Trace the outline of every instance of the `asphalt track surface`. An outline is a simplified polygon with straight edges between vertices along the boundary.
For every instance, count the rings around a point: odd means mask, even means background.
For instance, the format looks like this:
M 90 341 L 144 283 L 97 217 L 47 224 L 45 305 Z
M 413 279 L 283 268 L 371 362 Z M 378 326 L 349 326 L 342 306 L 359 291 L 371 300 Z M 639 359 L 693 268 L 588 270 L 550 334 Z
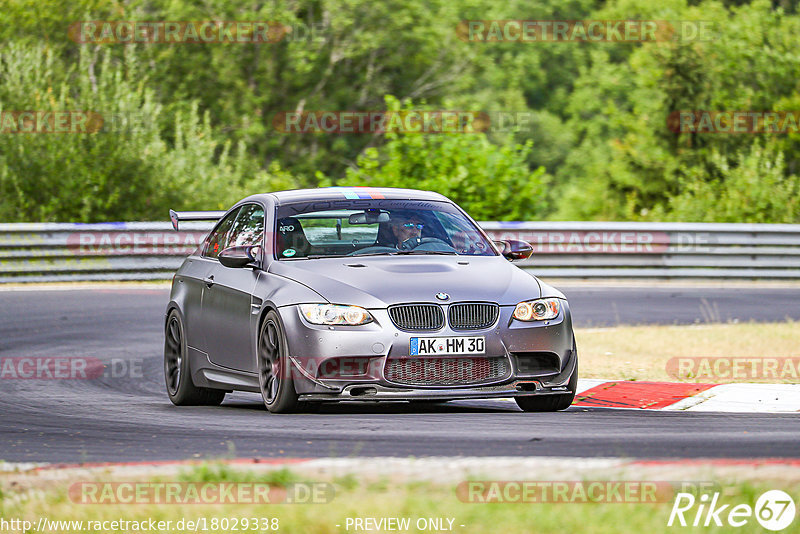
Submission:
M 110 376 L 88 380 L 0 380 L 0 461 L 68 462 L 143 461 L 228 457 L 474 456 L 545 456 L 670 458 L 727 457 L 800 457 L 800 419 L 799 415 L 691 413 L 573 407 L 563 413 L 525 414 L 512 403 L 497 401 L 463 401 L 444 404 L 342 404 L 322 407 L 318 413 L 272 416 L 265 411 L 258 395 L 240 393 L 229 395 L 221 407 L 173 407 L 164 393 L 162 362 L 162 319 L 169 291 L 160 289 L 110 289 L 0 291 L 0 357 L 85 357 L 114 362 Z M 614 288 L 566 288 L 577 326 L 654 323 L 662 324 L 727 321 L 800 319 L 800 288 L 753 288 L 716 289 L 664 287 Z

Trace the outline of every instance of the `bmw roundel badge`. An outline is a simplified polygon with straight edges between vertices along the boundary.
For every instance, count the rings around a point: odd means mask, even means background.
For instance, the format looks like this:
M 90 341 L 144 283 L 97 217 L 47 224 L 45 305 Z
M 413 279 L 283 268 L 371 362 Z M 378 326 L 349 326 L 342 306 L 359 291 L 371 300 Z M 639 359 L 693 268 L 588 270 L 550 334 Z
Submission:
M 446 293 L 442 292 L 440 292 L 436 294 L 435 297 L 440 300 L 445 301 L 449 300 L 450 296 Z

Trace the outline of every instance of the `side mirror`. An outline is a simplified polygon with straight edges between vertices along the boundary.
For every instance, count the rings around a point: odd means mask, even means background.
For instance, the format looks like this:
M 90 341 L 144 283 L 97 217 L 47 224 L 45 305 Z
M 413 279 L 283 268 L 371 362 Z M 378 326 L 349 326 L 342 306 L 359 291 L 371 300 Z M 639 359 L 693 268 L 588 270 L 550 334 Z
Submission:
M 510 261 L 518 261 L 527 259 L 533 254 L 533 248 L 531 244 L 525 241 L 513 240 L 507 240 L 503 241 L 494 241 L 494 243 L 503 256 Z
M 253 246 L 237 246 L 224 249 L 219 255 L 218 259 L 223 266 L 231 268 L 242 268 L 255 265 L 256 259 L 254 256 Z

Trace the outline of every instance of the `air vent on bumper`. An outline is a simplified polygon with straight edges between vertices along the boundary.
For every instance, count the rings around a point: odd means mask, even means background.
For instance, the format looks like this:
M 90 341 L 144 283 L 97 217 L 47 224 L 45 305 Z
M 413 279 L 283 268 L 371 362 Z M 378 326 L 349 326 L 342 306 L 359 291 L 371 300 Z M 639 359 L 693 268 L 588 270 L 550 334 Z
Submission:
M 473 357 L 469 358 L 407 358 L 389 359 L 384 370 L 386 379 L 397 384 L 431 386 L 464 385 L 477 384 L 499 380 L 509 375 L 510 371 L 507 358 L 503 357 Z

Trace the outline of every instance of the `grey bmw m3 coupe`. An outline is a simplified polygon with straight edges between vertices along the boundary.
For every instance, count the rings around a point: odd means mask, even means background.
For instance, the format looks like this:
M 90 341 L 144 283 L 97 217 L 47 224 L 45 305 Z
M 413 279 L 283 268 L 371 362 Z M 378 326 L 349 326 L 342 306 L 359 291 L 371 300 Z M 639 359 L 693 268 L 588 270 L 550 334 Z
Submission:
M 225 212 L 169 212 L 176 231 L 181 221 L 216 220 L 215 227 L 175 273 L 166 313 L 164 362 L 167 393 L 175 405 L 217 405 L 234 389 L 260 393 L 270 413 L 294 412 L 315 403 L 342 401 L 394 401 L 513 398 L 523 411 L 554 411 L 569 408 L 577 387 L 578 359 L 569 306 L 564 295 L 511 263 L 531 256 L 532 246 L 522 241 L 493 241 L 459 206 L 438 193 L 404 189 L 351 187 L 285 191 L 249 196 Z

